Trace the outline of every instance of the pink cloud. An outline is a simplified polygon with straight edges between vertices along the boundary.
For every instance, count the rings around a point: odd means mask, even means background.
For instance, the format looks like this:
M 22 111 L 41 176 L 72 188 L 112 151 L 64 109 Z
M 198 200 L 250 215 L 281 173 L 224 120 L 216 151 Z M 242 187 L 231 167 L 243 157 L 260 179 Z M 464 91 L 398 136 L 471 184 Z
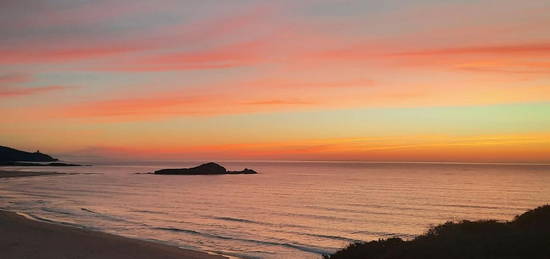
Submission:
M 267 42 L 259 41 L 248 42 L 233 44 L 204 50 L 179 52 L 141 57 L 130 58 L 123 62 L 114 63 L 106 65 L 98 65 L 91 68 L 96 70 L 119 71 L 154 71 L 177 70 L 210 69 L 243 66 L 257 64 L 265 61 L 267 57 L 262 54 Z
M 28 82 L 32 80 L 32 75 L 25 73 L 10 73 L 8 74 L 0 75 L 0 98 L 4 98 L 18 96 L 24 96 L 38 94 L 65 89 L 65 86 L 50 86 L 30 87 L 19 86 L 21 85 L 19 84 Z
M 97 46 L 95 47 L 82 47 L 74 48 L 52 49 L 26 50 L 21 50 L 17 51 L 11 50 L 0 50 L 0 64 L 17 64 L 40 63 L 49 63 L 53 62 L 57 63 L 68 62 L 77 60 L 98 58 L 103 57 L 119 55 L 137 51 L 144 48 L 134 47 L 130 47 L 112 46 L 108 47 L 104 46 Z
M 27 40 L 9 39 L 15 42 L 0 47 L 0 64 L 27 64 L 60 63 L 94 60 L 100 58 L 109 58 L 105 67 L 99 70 L 122 70 L 137 71 L 150 70 L 154 71 L 167 70 L 221 68 L 234 66 L 249 62 L 243 59 L 251 59 L 233 52 L 239 52 L 236 47 L 240 46 L 251 48 L 250 43 L 229 43 L 236 34 L 249 36 L 267 34 L 258 28 L 267 24 L 268 17 L 278 8 L 272 4 L 260 4 L 220 17 L 194 21 L 177 22 L 173 25 L 159 25 L 150 31 L 146 28 L 138 34 L 134 32 L 122 32 L 120 36 L 114 37 L 110 34 L 104 35 L 100 32 L 95 32 L 84 36 L 71 34 L 57 36 L 53 35 L 38 36 L 31 41 Z M 30 19 L 32 26 L 51 26 L 66 25 L 75 26 L 81 23 L 94 23 L 115 15 L 119 18 L 119 14 L 130 15 L 136 15 L 140 12 L 151 12 L 148 4 L 137 4 L 133 7 L 105 4 L 91 5 L 89 10 L 86 5 L 66 10 L 52 10 L 53 14 L 43 17 Z M 218 45 L 201 51 L 181 50 L 182 46 L 188 47 L 211 46 L 213 42 Z M 131 65 L 123 63 L 129 56 Z M 171 51 L 175 54 L 157 54 Z M 162 7 L 169 11 L 169 6 Z M 160 8 L 155 6 L 152 10 Z

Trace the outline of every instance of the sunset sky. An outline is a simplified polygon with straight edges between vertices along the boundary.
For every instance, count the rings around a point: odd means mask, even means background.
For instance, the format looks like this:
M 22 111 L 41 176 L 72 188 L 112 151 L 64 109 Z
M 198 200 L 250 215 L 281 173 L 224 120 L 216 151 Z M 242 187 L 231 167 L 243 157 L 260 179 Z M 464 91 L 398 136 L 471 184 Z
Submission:
M 206 0 L 188 1 L 166 0 L 144 1 L 2 0 L 0 8 L 0 145 L 33 151 L 37 149 L 67 159 L 84 158 L 184 160 L 335 160 L 404 161 L 550 162 L 550 0 L 443 1 L 429 0 L 306 0 L 300 1 Z

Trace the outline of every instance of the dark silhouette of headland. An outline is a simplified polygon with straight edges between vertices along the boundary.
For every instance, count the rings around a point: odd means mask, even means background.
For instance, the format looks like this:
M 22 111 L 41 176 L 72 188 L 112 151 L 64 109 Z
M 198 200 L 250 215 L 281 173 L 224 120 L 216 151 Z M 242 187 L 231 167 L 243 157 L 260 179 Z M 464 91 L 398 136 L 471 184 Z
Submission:
M 449 259 L 537 259 L 550 258 L 550 205 L 545 205 L 516 216 L 514 220 L 506 222 L 500 222 L 492 220 L 449 222 L 430 228 L 426 233 L 408 241 L 397 238 L 382 239 L 363 243 L 355 243 L 331 255 L 324 255 L 324 259 L 440 259 L 444 258 Z
M 0 146 L 0 166 L 79 166 L 81 165 L 57 162 L 59 160 L 49 155 L 41 153 L 40 151 L 33 152 L 35 153 L 18 150 L 10 147 Z
M 54 162 L 59 160 L 46 154 L 41 153 L 37 151 L 33 153 L 19 150 L 3 146 L 0 146 L 0 161 L 3 162 L 14 161 L 37 162 Z
M 189 168 L 164 169 L 154 171 L 154 174 L 163 175 L 216 175 L 237 174 L 257 174 L 257 172 L 251 169 L 246 168 L 240 171 L 229 171 L 222 166 L 216 163 L 210 162 L 211 163 L 206 163 L 195 167 Z

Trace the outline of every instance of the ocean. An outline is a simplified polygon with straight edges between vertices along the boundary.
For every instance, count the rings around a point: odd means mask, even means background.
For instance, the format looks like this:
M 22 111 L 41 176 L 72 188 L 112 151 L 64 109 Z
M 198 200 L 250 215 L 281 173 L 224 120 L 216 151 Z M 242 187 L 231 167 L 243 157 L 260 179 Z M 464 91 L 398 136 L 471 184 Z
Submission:
M 259 171 L 257 175 L 180 176 L 141 174 L 159 169 L 195 166 L 200 162 L 123 165 L 99 165 L 79 167 L 4 167 L 3 170 L 52 171 L 71 173 L 66 175 L 0 179 L 0 208 L 19 212 L 38 220 L 78 226 L 95 230 L 241 258 L 320 258 L 321 254 L 333 252 L 353 242 L 392 237 L 411 238 L 426 231 L 428 227 L 451 220 L 482 219 L 510 220 L 516 215 L 538 206 L 550 203 L 550 165 L 471 164 L 445 163 L 374 163 L 352 162 L 224 162 L 220 164 L 231 170 L 239 170 L 246 167 Z

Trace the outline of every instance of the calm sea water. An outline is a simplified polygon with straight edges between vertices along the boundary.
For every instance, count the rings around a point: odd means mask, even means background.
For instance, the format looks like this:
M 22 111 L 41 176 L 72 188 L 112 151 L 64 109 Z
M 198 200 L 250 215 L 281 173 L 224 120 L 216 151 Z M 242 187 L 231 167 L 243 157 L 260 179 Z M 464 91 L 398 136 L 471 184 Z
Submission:
M 186 248 L 198 249 L 243 258 L 319 258 L 322 253 L 332 252 L 352 242 L 397 236 L 407 238 L 424 232 L 429 226 L 450 220 L 469 219 L 492 219 L 507 220 L 528 209 L 550 202 L 550 166 L 450 164 L 390 164 L 323 162 L 228 162 L 222 164 L 229 169 L 253 168 L 261 173 L 257 175 L 190 176 L 167 176 L 140 174 L 162 168 L 194 166 L 199 163 L 185 163 L 165 165 L 104 166 L 53 168 L 17 168 L 17 170 L 52 171 L 79 173 L 71 175 L 0 179 L 0 208 L 22 212 L 40 220 L 62 222 L 125 236 L 158 241 Z

